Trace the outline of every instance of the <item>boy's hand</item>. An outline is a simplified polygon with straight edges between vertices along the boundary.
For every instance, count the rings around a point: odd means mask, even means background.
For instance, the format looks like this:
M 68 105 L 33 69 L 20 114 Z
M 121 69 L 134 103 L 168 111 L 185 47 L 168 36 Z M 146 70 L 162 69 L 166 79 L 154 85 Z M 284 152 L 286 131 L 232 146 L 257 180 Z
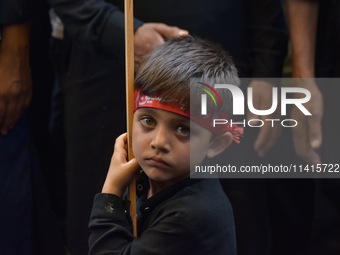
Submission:
M 110 165 L 109 170 L 101 193 L 107 193 L 114 194 L 120 197 L 123 196 L 127 187 L 130 183 L 136 173 L 140 168 L 135 158 L 127 162 L 127 133 L 124 133 L 117 138 L 115 143 L 113 156 L 112 156 Z

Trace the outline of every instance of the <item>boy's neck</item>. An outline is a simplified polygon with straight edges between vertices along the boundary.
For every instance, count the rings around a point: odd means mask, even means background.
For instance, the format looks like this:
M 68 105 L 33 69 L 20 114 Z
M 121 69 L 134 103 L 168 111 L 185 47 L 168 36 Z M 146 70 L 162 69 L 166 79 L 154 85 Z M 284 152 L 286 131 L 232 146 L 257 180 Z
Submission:
M 154 195 L 167 187 L 169 186 L 164 184 L 166 183 L 162 182 L 159 182 L 149 179 L 149 185 L 150 183 L 149 190 L 147 196 L 147 198 L 149 198 L 153 196 Z
M 178 179 L 171 181 L 163 182 L 155 181 L 149 178 L 149 183 L 150 187 L 147 195 L 147 199 L 151 197 L 162 190 L 163 190 L 168 187 L 173 185 L 185 179 L 191 175 L 189 174 L 186 176 L 182 176 Z

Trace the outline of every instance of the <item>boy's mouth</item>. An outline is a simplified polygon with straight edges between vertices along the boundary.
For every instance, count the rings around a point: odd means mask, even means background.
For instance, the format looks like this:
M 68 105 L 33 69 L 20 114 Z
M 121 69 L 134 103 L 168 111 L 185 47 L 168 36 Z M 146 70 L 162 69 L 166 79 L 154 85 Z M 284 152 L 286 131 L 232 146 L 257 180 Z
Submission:
M 152 157 L 147 159 L 146 159 L 149 164 L 155 166 L 169 166 L 169 164 L 164 161 L 164 160 L 158 157 Z

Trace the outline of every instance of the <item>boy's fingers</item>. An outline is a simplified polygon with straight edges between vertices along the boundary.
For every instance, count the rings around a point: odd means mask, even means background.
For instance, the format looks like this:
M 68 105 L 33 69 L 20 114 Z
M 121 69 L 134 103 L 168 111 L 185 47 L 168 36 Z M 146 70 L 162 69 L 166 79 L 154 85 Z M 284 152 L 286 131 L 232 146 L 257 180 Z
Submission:
M 128 151 L 128 145 L 127 141 L 124 145 L 124 150 L 127 151 Z
M 115 142 L 115 146 L 116 144 L 118 148 L 124 146 L 125 143 L 127 139 L 127 133 L 124 133 L 122 134 L 116 138 Z
M 140 167 L 136 159 L 137 158 L 134 158 L 132 159 L 126 163 L 127 168 L 130 170 L 132 171 L 130 172 L 135 172 L 140 169 Z
M 117 154 L 123 153 L 123 154 L 125 153 L 126 155 L 125 145 L 127 142 L 127 133 L 125 133 L 116 138 L 115 144 L 114 147 L 114 155 Z

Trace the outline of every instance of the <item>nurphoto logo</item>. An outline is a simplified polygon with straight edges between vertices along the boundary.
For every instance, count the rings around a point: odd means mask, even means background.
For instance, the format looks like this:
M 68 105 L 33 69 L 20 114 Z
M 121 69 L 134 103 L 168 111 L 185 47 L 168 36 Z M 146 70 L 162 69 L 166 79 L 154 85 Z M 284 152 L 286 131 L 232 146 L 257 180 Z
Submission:
M 287 105 L 295 105 L 304 115 L 309 116 L 313 115 L 302 105 L 311 99 L 311 94 L 309 90 L 303 88 L 293 87 L 281 87 L 281 116 L 287 116 Z M 222 102 L 216 90 L 214 89 L 226 89 L 230 91 L 233 99 L 233 115 L 245 115 L 245 98 L 243 92 L 238 86 L 229 84 L 215 84 L 214 87 L 203 83 L 199 83 L 210 89 L 217 97 L 222 105 Z M 279 96 L 277 87 L 273 87 L 272 92 L 272 106 L 268 109 L 260 110 L 255 108 L 253 104 L 253 89 L 248 86 L 247 93 L 247 105 L 250 112 L 256 115 L 261 116 L 269 115 L 275 112 L 278 106 L 278 102 Z M 215 118 L 213 121 L 213 126 L 220 125 L 230 124 L 231 126 L 236 124 L 246 126 L 247 123 L 249 127 L 261 127 L 264 125 L 264 121 L 260 119 L 251 119 L 246 122 L 245 118 L 242 122 L 235 122 L 231 119 L 221 119 Z M 201 95 L 201 116 L 208 116 L 207 109 L 207 94 L 211 97 L 215 104 L 217 105 L 216 101 L 211 92 L 204 88 L 198 88 L 207 93 Z M 281 122 L 282 127 L 294 127 L 298 125 L 297 121 L 293 119 L 266 119 L 265 121 L 271 122 L 273 128 L 276 122 Z M 288 93 L 301 93 L 306 96 L 303 98 L 287 98 Z M 250 123 L 258 123 L 257 125 L 253 125 Z

